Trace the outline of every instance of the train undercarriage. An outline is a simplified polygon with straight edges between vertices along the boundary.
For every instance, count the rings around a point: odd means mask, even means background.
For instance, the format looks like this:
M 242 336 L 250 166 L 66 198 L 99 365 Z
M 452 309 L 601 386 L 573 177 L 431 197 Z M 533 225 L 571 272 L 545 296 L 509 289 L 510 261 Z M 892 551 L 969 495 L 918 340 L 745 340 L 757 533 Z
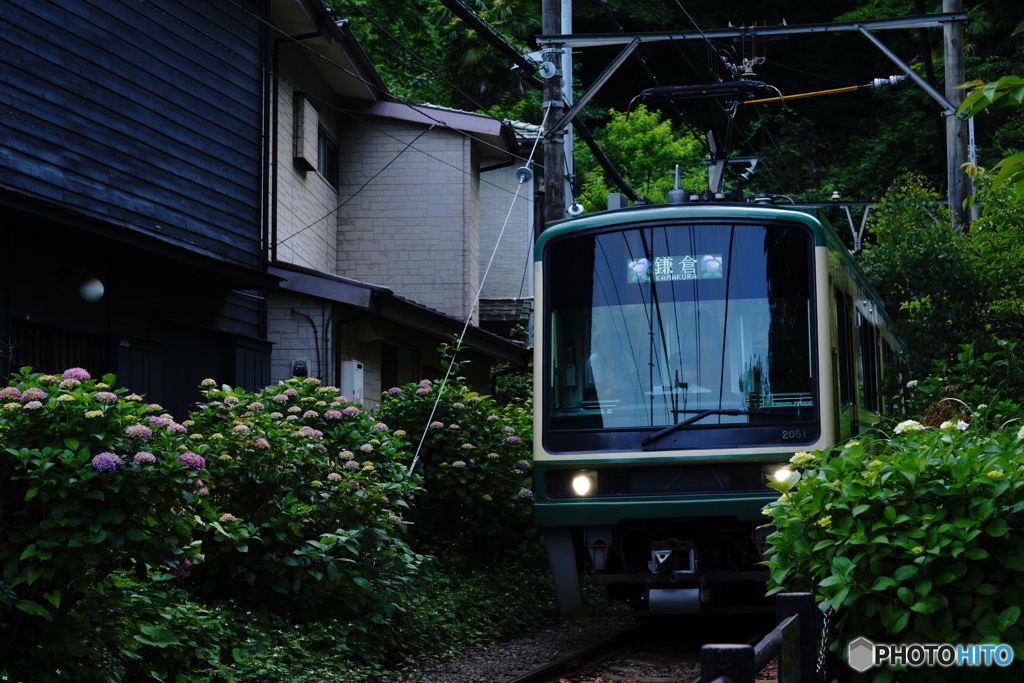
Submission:
M 757 523 L 729 517 L 672 519 L 624 520 L 615 525 L 572 527 L 549 527 L 544 530 L 560 610 L 567 615 L 593 614 L 603 609 L 585 603 L 582 584 L 606 587 L 609 604 L 606 608 L 621 614 L 621 602 L 634 614 L 709 613 L 749 613 L 773 609 L 765 597 L 768 570 L 758 563 L 765 559 L 765 539 L 770 531 Z

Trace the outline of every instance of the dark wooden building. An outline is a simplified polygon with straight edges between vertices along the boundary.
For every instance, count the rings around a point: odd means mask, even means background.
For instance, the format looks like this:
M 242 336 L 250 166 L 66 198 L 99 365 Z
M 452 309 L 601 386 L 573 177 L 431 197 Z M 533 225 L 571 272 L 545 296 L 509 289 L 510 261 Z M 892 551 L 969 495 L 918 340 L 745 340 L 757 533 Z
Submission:
M 208 0 L 5 0 L 0 17 L 0 347 L 5 375 L 24 366 L 55 373 L 74 365 L 96 374 L 116 373 L 119 385 L 144 394 L 178 415 L 199 397 L 196 387 L 204 377 L 256 389 L 269 381 L 270 344 L 266 340 L 263 290 L 276 282 L 263 263 L 267 231 L 266 178 L 267 53 L 266 2 L 212 2 Z

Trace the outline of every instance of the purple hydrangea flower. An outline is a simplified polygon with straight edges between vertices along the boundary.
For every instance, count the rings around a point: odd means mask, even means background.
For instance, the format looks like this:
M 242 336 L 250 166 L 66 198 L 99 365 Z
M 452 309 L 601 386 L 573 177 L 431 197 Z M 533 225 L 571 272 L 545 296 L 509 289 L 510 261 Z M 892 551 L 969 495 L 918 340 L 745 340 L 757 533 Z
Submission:
M 506 439 L 505 440 L 506 443 L 515 444 L 521 444 L 523 440 L 519 437 L 515 436 L 511 436 Z
M 505 426 L 504 428 L 503 426 L 503 432 L 507 434 L 513 434 L 515 433 L 515 429 L 513 427 L 509 426 Z
M 303 417 L 307 419 L 310 419 L 318 417 L 318 413 L 316 411 L 312 410 L 308 410 L 303 413 Z
M 251 430 L 247 425 L 241 424 L 236 424 L 232 429 L 233 432 L 241 434 L 247 433 Z
M 103 452 L 92 458 L 91 463 L 98 471 L 111 471 L 117 468 L 122 462 L 121 458 L 110 452 Z
M 324 412 L 323 417 L 330 420 L 340 419 L 342 417 L 342 413 L 335 409 L 330 409 Z
M 529 469 L 531 465 L 530 461 L 523 460 L 519 460 L 515 465 L 516 469 L 522 470 L 524 471 Z
M 440 429 L 444 428 L 444 424 L 442 422 L 438 421 L 434 421 L 430 423 L 429 428 L 432 429 Z
M 201 456 L 192 452 L 185 452 L 178 456 L 177 460 L 183 463 L 187 467 L 198 469 L 205 469 L 205 459 Z
M 525 499 L 529 499 L 533 498 L 533 493 L 530 489 L 522 488 L 519 493 L 519 497 Z
M 295 433 L 299 436 L 302 436 L 315 439 L 323 439 L 323 433 L 309 426 L 303 426 Z
M 101 391 L 94 394 L 93 399 L 99 402 L 111 404 L 117 402 L 117 397 L 114 393 L 105 391 Z
M 298 392 L 296 389 L 289 387 L 290 388 L 286 388 L 282 393 L 286 396 L 289 397 L 294 396 L 298 394 Z
M 496 421 L 500 419 L 498 416 L 494 415 L 488 415 L 486 419 L 486 421 L 491 422 Z
M 159 416 L 151 416 L 146 419 L 150 426 L 163 427 L 169 426 L 173 422 L 170 418 Z
M 152 463 L 156 462 L 157 458 L 153 454 L 144 451 L 140 451 L 135 455 L 133 459 L 133 463 L 137 465 L 145 463 Z
M 327 479 L 330 481 L 337 481 L 342 479 L 342 477 L 339 473 L 335 472 L 332 472 L 327 475 Z
M 260 402 L 251 402 L 246 408 L 251 411 L 256 411 L 264 409 L 264 404 Z
M 465 409 L 465 405 L 463 403 L 457 402 L 453 404 L 453 408 L 455 409 L 459 409 L 460 410 Z
M 210 378 L 206 378 L 201 382 L 201 386 L 206 387 L 216 386 L 216 382 L 214 379 Z
M 85 369 L 78 367 L 65 369 L 61 376 L 62 379 L 73 379 L 81 381 L 85 381 L 91 379 L 90 374 Z
M 381 422 L 378 422 L 370 427 L 371 430 L 380 431 L 386 431 L 389 429 L 387 425 Z
M 346 449 L 339 452 L 338 455 L 339 457 L 344 458 L 348 460 L 352 460 L 354 458 L 354 454 L 350 451 Z
M 349 460 L 343 465 L 344 469 L 352 471 L 353 470 L 360 469 L 360 465 L 357 461 L 353 460 Z
M 2 389 L 0 389 L 0 400 L 7 401 L 20 398 L 21 394 L 20 390 L 18 388 L 9 386 Z
M 23 402 L 43 400 L 47 396 L 46 392 L 37 387 L 32 387 L 25 390 L 21 395 L 20 400 Z
M 387 390 L 388 395 L 398 395 L 402 393 L 402 389 L 398 387 L 392 387 Z
M 259 449 L 270 449 L 270 444 L 267 439 L 263 438 L 258 438 L 253 441 L 253 446 Z
M 276 395 L 271 399 L 278 403 L 283 403 L 288 401 L 289 397 L 283 393 Z
M 129 436 L 136 436 L 142 438 L 153 436 L 153 430 L 143 425 L 131 425 L 125 428 L 125 433 Z
M 167 427 L 167 432 L 177 434 L 182 434 L 187 433 L 187 429 L 181 424 L 172 421 Z
M 466 462 L 461 460 L 457 460 L 452 463 L 452 466 L 456 468 L 465 468 L 466 466 Z
M 415 391 L 415 395 L 423 396 L 429 394 L 431 390 L 429 387 L 422 386 Z
M 340 411 L 345 415 L 350 416 L 354 416 L 360 414 L 360 409 L 355 406 L 349 406 Z

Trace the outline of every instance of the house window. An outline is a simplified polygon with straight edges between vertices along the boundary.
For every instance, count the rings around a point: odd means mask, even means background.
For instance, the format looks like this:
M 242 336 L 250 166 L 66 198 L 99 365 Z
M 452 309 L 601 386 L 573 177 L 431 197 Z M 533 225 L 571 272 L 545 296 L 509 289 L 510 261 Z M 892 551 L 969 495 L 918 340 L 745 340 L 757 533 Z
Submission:
M 333 187 L 337 188 L 339 177 L 339 153 L 337 144 L 322 126 L 318 126 L 318 141 L 317 172 Z

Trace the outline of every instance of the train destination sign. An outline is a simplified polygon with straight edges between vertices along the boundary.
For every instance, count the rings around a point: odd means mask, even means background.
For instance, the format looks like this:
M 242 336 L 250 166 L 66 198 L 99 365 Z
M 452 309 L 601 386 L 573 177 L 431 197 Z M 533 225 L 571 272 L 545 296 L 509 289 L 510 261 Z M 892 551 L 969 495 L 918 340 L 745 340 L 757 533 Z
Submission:
M 653 259 L 643 258 L 628 261 L 628 270 L 630 282 L 654 282 L 711 279 L 719 279 L 724 277 L 725 264 L 722 254 L 707 254 L 703 255 L 658 256 Z

